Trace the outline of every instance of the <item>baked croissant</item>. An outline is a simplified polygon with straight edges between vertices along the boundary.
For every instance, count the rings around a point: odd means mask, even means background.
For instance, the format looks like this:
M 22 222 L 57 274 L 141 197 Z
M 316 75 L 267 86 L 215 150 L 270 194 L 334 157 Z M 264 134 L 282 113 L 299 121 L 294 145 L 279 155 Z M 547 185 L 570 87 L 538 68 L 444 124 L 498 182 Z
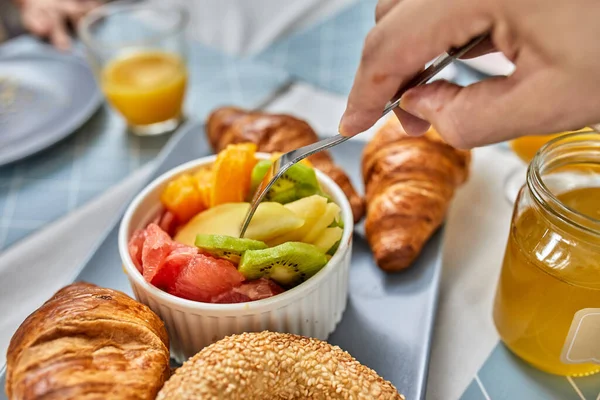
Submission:
M 375 259 L 380 268 L 387 271 L 394 271 L 406 268 L 417 258 L 426 242 L 442 223 L 456 188 L 467 180 L 470 161 L 470 152 L 458 150 L 445 143 L 432 128 L 422 137 L 408 137 L 396 117 L 391 117 L 376 133 L 363 151 L 362 170 L 366 193 L 367 214 L 365 224 L 365 232 Z
M 219 152 L 229 144 L 247 142 L 257 143 L 258 152 L 286 152 L 315 142 L 320 139 L 307 122 L 288 115 L 271 114 L 256 112 L 249 112 L 239 108 L 231 107 L 223 107 L 212 112 L 208 119 L 207 126 L 207 133 L 210 144 L 215 152 Z M 309 157 L 309 161 L 318 169 L 334 180 L 345 193 L 351 205 L 355 222 L 359 221 L 364 216 L 364 203 L 362 197 L 357 193 L 348 177 L 342 169 L 334 163 L 332 158 L 328 152 L 323 151 Z
M 10 400 L 52 399 L 154 399 L 156 395 L 169 375 L 169 352 L 167 332 L 161 320 L 148 308 L 120 292 L 85 283 L 77 283 L 63 288 L 24 321 L 12 338 L 7 353 L 6 393 Z

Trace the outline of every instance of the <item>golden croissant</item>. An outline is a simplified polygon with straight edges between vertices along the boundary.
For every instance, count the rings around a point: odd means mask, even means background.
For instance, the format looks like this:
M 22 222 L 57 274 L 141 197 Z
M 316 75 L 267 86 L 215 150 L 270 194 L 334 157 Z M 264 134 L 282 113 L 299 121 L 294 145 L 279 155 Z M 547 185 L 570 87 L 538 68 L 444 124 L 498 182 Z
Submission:
M 362 170 L 366 193 L 367 214 L 365 224 L 365 232 L 375 259 L 380 268 L 387 271 L 401 270 L 411 265 L 418 256 L 427 241 L 443 222 L 456 188 L 467 180 L 470 161 L 470 152 L 456 149 L 444 142 L 434 129 L 430 129 L 423 137 L 408 137 L 398 120 L 392 115 L 376 133 L 363 151 Z
M 120 292 L 85 283 L 76 283 L 63 288 L 24 321 L 13 336 L 7 352 L 6 394 L 10 400 L 24 400 L 43 399 L 47 400 L 90 399 L 154 399 L 156 395 L 169 375 L 169 347 L 167 333 L 163 323 L 150 309 Z

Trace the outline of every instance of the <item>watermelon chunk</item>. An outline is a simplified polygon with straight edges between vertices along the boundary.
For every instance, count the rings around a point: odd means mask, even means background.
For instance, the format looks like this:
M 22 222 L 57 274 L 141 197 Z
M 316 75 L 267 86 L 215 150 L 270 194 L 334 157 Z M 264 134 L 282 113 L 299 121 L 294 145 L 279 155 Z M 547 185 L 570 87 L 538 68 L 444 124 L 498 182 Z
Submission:
M 152 282 L 154 277 L 162 267 L 166 258 L 174 248 L 174 243 L 170 236 L 157 225 L 152 222 L 146 229 L 146 239 L 143 246 L 142 253 L 143 276 L 147 282 Z
M 204 302 L 210 302 L 213 297 L 230 290 L 235 287 L 240 286 L 244 279 L 243 275 L 237 271 L 236 267 L 230 262 L 226 260 L 218 259 L 201 254 L 197 254 L 193 258 L 181 271 L 175 281 L 174 285 L 169 291 L 172 295 L 192 300 Z
M 174 247 L 175 247 L 165 259 L 161 267 L 155 275 L 150 283 L 157 287 L 167 291 L 171 288 L 173 288 L 177 277 L 183 269 L 186 266 L 190 263 L 196 254 L 198 254 L 198 249 L 194 247 L 178 244 L 180 243 L 174 243 Z
M 132 236 L 128 243 L 128 248 L 130 256 L 139 272 L 143 274 L 142 261 L 142 251 L 143 247 L 146 237 L 146 230 L 136 230 Z
M 230 290 L 213 297 L 210 302 L 214 303 L 227 304 L 242 303 L 252 301 L 249 297 L 244 294 L 236 292 L 234 288 Z
M 238 287 L 233 288 L 226 292 L 212 298 L 210 302 L 217 303 L 239 303 L 264 299 L 284 292 L 284 289 L 282 288 L 273 281 L 265 278 L 260 278 L 260 279 L 244 283 Z
M 165 209 L 163 209 L 157 213 L 149 224 L 156 224 L 171 237 L 176 233 L 176 231 L 180 224 L 180 222 L 174 213 Z
M 196 247 L 186 245 L 175 241 L 163 230 L 159 224 L 152 222 L 143 230 L 139 230 L 134 233 L 128 244 L 131 257 L 146 281 L 163 290 L 175 296 L 197 301 L 219 303 L 238 303 L 264 299 L 283 292 L 282 288 L 274 282 L 264 278 L 249 282 L 244 282 L 245 278 L 231 262 L 200 253 Z
M 175 234 L 177 226 L 180 224 L 175 214 L 167 210 L 162 215 L 158 224 L 165 232 L 171 236 Z
M 238 288 L 234 289 L 239 293 L 241 293 L 247 296 L 252 300 L 258 300 L 270 297 L 284 292 L 284 289 L 280 287 L 277 283 L 269 279 L 263 278 L 256 280 L 245 283 Z

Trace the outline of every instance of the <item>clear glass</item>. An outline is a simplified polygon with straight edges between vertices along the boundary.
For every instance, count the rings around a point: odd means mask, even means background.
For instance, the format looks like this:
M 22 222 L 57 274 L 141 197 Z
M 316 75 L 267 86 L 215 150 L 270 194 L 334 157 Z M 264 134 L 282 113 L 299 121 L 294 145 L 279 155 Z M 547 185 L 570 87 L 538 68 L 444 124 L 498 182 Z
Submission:
M 522 164 L 514 168 L 507 177 L 504 184 L 504 189 L 505 197 L 510 204 L 513 205 L 517 197 L 526 180 L 527 168 L 530 163 L 540 148 L 551 140 L 568 132 L 545 135 L 531 135 L 518 138 L 508 142 L 508 146 L 513 153 L 522 161 Z M 576 132 L 592 132 L 593 128 L 584 128 Z
M 569 133 L 550 141 L 535 156 L 527 171 L 526 183 L 521 189 L 515 203 L 510 231 L 494 306 L 494 322 L 502 340 L 514 353 L 537 368 L 550 373 L 568 376 L 581 376 L 600 372 L 600 295 L 600 133 Z M 597 325 L 585 325 L 587 338 L 578 330 L 576 322 L 579 315 L 592 316 L 597 319 L 587 319 Z M 586 357 L 572 358 L 569 352 L 574 346 Z
M 156 2 L 114 2 L 96 9 L 84 17 L 79 26 L 79 35 L 86 47 L 88 59 L 94 71 L 108 102 L 124 117 L 131 132 L 140 135 L 157 135 L 171 131 L 179 125 L 183 118 L 182 110 L 188 78 L 186 62 L 187 55 L 184 34 L 188 19 L 187 12 L 169 2 L 157 3 Z

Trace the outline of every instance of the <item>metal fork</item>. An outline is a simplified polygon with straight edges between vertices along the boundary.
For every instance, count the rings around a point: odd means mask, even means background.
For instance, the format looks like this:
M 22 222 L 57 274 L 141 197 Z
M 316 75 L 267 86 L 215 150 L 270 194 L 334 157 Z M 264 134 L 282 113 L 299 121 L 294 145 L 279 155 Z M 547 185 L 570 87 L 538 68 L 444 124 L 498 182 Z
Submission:
M 351 138 L 338 134 L 336 135 L 286 153 L 274 161 L 254 194 L 251 205 L 245 217 L 241 227 L 240 238 L 243 238 L 253 216 L 264 197 L 276 181 L 292 166 L 303 159 L 316 153 L 327 149 L 342 143 Z M 461 57 L 487 37 L 487 35 L 483 35 L 475 38 L 462 47 L 452 49 L 438 57 L 432 64 L 413 78 L 396 93 L 386 106 L 382 114 L 382 117 L 398 106 L 402 95 L 408 90 L 413 87 L 421 85 L 428 81 L 457 58 Z

